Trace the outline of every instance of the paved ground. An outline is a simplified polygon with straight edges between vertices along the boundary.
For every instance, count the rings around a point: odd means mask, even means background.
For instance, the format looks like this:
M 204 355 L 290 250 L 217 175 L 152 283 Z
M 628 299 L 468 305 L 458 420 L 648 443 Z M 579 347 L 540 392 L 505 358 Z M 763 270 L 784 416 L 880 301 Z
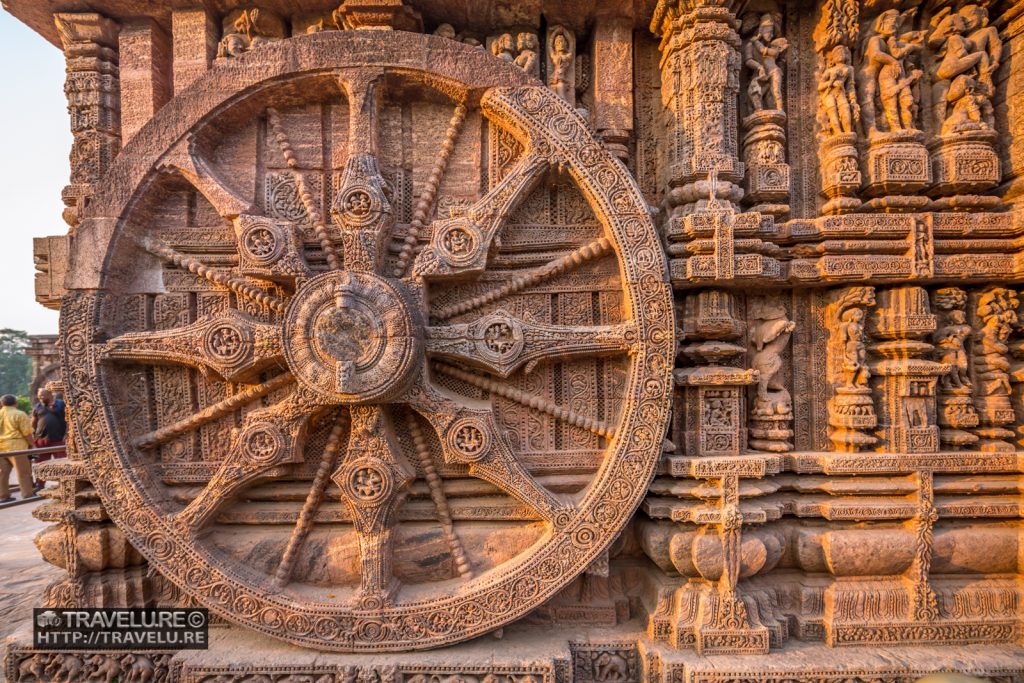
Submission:
M 0 651 L 6 637 L 30 621 L 32 607 L 40 605 L 42 592 L 45 586 L 60 576 L 64 572 L 42 560 L 33 542 L 34 536 L 47 525 L 33 518 L 30 512 L 40 505 L 39 501 L 0 509 Z

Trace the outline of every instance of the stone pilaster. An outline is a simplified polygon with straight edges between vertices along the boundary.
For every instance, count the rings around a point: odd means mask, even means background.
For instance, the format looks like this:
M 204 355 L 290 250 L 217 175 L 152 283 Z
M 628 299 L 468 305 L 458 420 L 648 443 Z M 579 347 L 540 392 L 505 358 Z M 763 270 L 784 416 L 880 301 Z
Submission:
M 939 430 L 936 424 L 936 386 L 939 378 L 951 369 L 947 365 L 927 359 L 934 347 L 923 339 L 936 330 L 936 317 L 929 312 L 927 292 L 921 287 L 901 287 L 882 291 L 879 296 L 879 305 L 872 319 L 871 334 L 879 342 L 872 345 L 871 350 L 878 360 L 872 364 L 871 370 L 880 389 L 880 432 L 883 450 L 891 452 L 928 453 L 939 451 Z
M 121 147 L 120 94 L 118 52 L 118 24 L 96 13 L 61 13 L 53 15 L 66 58 L 66 74 L 65 89 L 74 140 L 70 157 L 71 181 L 62 194 L 66 208 L 64 218 L 72 227 L 78 224 L 80 213 L 93 193 L 93 186 L 106 172 Z
M 667 167 L 664 174 L 669 208 L 672 215 L 700 210 L 707 202 L 709 189 L 705 179 L 715 170 L 720 180 L 717 187 L 718 199 L 738 204 L 743 195 L 744 167 L 739 158 L 737 122 L 741 41 L 736 29 L 736 18 L 729 3 L 701 0 L 683 4 L 684 10 L 677 10 L 677 3 L 660 0 L 651 23 L 651 30 L 661 38 L 662 99 L 667 118 L 668 140 Z
M 167 102 L 171 94 L 171 82 L 170 42 L 167 35 L 153 19 L 146 18 L 126 23 L 120 32 L 119 41 L 121 103 L 121 139 L 126 142 Z
M 595 26 L 592 40 L 594 71 L 594 101 L 592 121 L 595 129 L 610 151 L 625 162 L 629 156 L 629 143 L 633 130 L 633 21 L 625 18 L 600 18 Z

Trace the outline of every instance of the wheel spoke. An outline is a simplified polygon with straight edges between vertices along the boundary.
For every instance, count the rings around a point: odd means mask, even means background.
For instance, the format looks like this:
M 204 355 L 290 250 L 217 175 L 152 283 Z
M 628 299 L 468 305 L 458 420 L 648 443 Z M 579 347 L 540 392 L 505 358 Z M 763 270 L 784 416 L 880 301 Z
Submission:
M 393 572 L 392 539 L 394 516 L 403 501 L 415 474 L 397 446 L 390 417 L 381 406 L 352 406 L 351 411 L 351 427 L 346 454 L 332 476 L 352 517 L 360 548 L 360 588 L 355 600 L 356 609 L 374 610 L 392 603 L 398 584 Z
M 532 192 L 546 172 L 549 164 L 545 155 L 538 151 L 528 151 L 503 179 L 487 194 L 466 211 L 465 215 L 434 222 L 431 241 L 419 254 L 414 265 L 414 275 L 424 279 L 436 279 L 479 275 L 485 270 L 492 245 L 505 217 Z
M 337 420 L 329 436 L 308 494 L 274 577 L 274 583 L 279 589 L 287 584 L 290 580 L 298 554 L 312 529 L 316 514 L 322 502 L 330 474 L 335 468 L 342 437 L 349 425 L 346 412 L 345 417 Z
M 205 374 L 215 372 L 228 381 L 237 383 L 251 381 L 256 375 L 272 366 L 284 364 L 280 326 L 263 323 L 244 313 L 230 308 L 225 314 L 204 317 L 188 325 L 164 330 L 124 334 L 108 341 L 99 354 L 102 359 L 159 364 L 184 365 L 198 369 Z
M 313 225 L 330 269 L 335 270 L 341 267 L 334 244 L 330 237 L 323 215 L 317 206 L 310 190 L 305 176 L 299 168 L 298 162 L 283 126 L 278 111 L 273 108 L 267 108 L 267 115 L 268 123 L 282 153 L 283 158 L 294 175 L 297 190 L 310 221 Z
M 500 382 L 473 374 L 444 363 L 436 363 L 432 366 L 436 371 L 452 377 L 476 387 L 516 402 L 531 409 L 550 415 L 555 418 L 606 439 L 610 440 L 615 436 L 612 427 L 597 419 L 587 417 L 556 404 L 543 397 L 532 395 Z
M 159 164 L 160 170 L 174 172 L 184 178 L 209 201 L 220 216 L 231 221 L 241 215 L 255 212 L 255 208 L 251 202 L 240 195 L 226 183 L 212 167 L 195 150 L 197 141 L 194 136 L 189 136 L 179 142 L 162 158 Z
M 432 317 L 438 320 L 445 320 L 474 310 L 512 295 L 569 271 L 587 262 L 603 256 L 611 252 L 612 248 L 611 241 L 603 236 L 563 256 L 524 274 L 515 276 L 510 282 L 498 288 L 468 300 L 445 308 L 432 314 Z
M 636 329 L 632 324 L 624 324 L 597 326 L 566 326 L 529 322 L 500 311 L 472 323 L 446 326 L 432 326 L 425 329 L 426 352 L 430 356 L 456 360 L 483 368 L 489 372 L 506 378 L 523 366 L 530 372 L 535 365 L 551 360 L 563 361 L 577 358 L 626 352 L 632 349 L 636 341 Z
M 312 408 L 301 399 L 298 391 L 293 391 L 286 398 L 272 406 L 254 411 L 246 416 L 242 428 L 233 433 L 230 449 L 211 479 L 198 496 L 174 517 L 175 522 L 194 533 L 202 530 L 212 521 L 218 511 L 242 488 L 262 478 L 280 476 L 287 472 L 287 466 L 301 461 L 303 456 L 302 448 L 308 423 L 313 414 Z
M 379 170 L 377 158 L 377 139 L 379 99 L 377 92 L 380 73 L 360 73 L 342 82 L 348 94 L 349 110 L 349 154 L 341 182 L 332 207 L 333 220 L 341 227 L 345 269 L 352 271 L 382 272 L 384 257 L 394 224 L 394 212 L 386 192 L 387 184 Z
M 492 409 L 486 404 L 470 405 L 468 399 L 458 400 L 453 396 L 447 396 L 438 388 L 426 386 L 410 405 L 431 424 L 437 434 L 446 463 L 467 465 L 472 476 L 485 480 L 528 505 L 547 521 L 552 522 L 559 513 L 567 509 L 567 504 L 536 481 L 517 459 L 503 431 L 498 428 Z
M 279 375 L 269 381 L 252 387 L 208 407 L 185 419 L 140 436 L 132 443 L 140 449 L 151 449 L 216 420 L 276 390 L 284 387 L 294 382 L 292 375 L 286 372 Z
M 284 301 L 262 289 L 253 285 L 248 281 L 231 273 L 216 269 L 210 268 L 198 260 L 179 253 L 162 242 L 153 238 L 145 237 L 140 242 L 140 246 L 144 249 L 165 261 L 195 274 L 215 284 L 223 286 L 240 295 L 267 306 L 276 311 L 283 312 L 286 307 Z
M 408 421 L 408 427 L 420 468 L 423 472 L 440 522 L 458 571 L 463 578 L 470 579 L 474 576 L 472 566 L 466 555 L 464 548 L 455 530 L 448 502 L 444 492 L 442 480 L 437 473 L 432 454 L 418 419 L 410 414 Z
M 396 266 L 392 274 L 398 278 L 404 277 L 418 240 L 419 235 L 434 207 L 436 196 L 449 159 L 462 128 L 468 109 L 463 102 L 456 106 L 434 165 L 425 186 L 416 203 L 407 234 L 403 242 Z

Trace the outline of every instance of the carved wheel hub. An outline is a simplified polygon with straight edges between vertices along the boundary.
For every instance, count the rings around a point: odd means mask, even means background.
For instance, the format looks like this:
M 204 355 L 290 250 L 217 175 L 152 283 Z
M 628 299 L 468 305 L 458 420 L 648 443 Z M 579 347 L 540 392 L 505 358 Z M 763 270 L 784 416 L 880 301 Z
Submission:
M 342 271 L 322 274 L 307 284 L 291 302 L 285 318 L 284 353 L 290 369 L 301 383 L 331 403 L 346 404 L 386 401 L 404 388 L 422 361 L 422 328 L 417 311 L 409 306 L 401 283 L 372 274 Z
M 400 32 L 326 32 L 283 40 L 217 65 L 154 120 L 120 155 L 76 234 L 100 256 L 93 284 L 71 292 L 62 310 L 63 347 L 76 444 L 108 514 L 153 567 L 195 600 L 238 624 L 306 647 L 362 652 L 442 646 L 493 631 L 548 601 L 603 554 L 637 509 L 661 452 L 672 388 L 673 319 L 664 257 L 645 202 L 625 168 L 607 154 L 572 107 L 509 63 L 443 38 Z

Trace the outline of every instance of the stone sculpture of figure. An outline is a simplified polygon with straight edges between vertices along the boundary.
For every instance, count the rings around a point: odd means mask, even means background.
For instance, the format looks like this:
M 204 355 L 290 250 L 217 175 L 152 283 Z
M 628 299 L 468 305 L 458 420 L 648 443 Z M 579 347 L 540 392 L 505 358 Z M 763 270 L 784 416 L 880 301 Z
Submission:
M 257 23 L 260 11 L 255 9 L 243 10 L 233 23 L 233 31 L 225 33 L 218 46 L 217 57 L 222 58 L 236 57 L 266 41 L 257 33 Z
M 752 109 L 756 111 L 767 109 L 782 111 L 783 107 L 782 84 L 782 71 L 779 61 L 782 55 L 788 48 L 788 41 L 783 37 L 777 35 L 777 22 L 771 14 L 766 13 L 761 15 L 757 31 L 747 42 L 744 48 L 744 62 L 751 71 L 748 95 Z M 770 95 L 770 106 L 766 95 Z
M 564 99 L 571 102 L 573 94 L 571 90 L 571 76 L 574 66 L 570 40 L 563 29 L 557 28 L 554 33 L 550 43 L 549 56 L 552 69 L 548 79 L 549 86 Z
M 965 341 L 971 334 L 971 328 L 966 322 L 965 311 L 958 309 L 948 311 L 946 323 L 934 333 L 933 338 L 935 345 L 936 358 L 938 362 L 952 366 L 952 371 L 941 378 L 941 386 L 944 392 L 971 386 L 968 371 L 968 358 L 965 346 Z
M 958 13 L 966 21 L 967 39 L 974 50 L 979 50 L 985 52 L 988 58 L 986 67 L 981 70 L 980 80 L 990 91 L 994 92 L 993 74 L 997 71 L 1002 61 L 1003 43 L 997 28 L 989 25 L 989 18 L 987 10 L 979 4 L 971 4 L 960 9 Z
M 876 97 L 880 101 L 887 126 L 890 131 L 909 130 L 915 129 L 916 109 L 913 86 L 922 75 L 921 69 L 913 69 L 907 74 L 910 54 L 921 50 L 924 37 L 922 31 L 916 31 L 899 34 L 902 25 L 916 13 L 916 7 L 903 14 L 893 9 L 882 12 L 875 20 L 872 32 L 865 44 L 862 72 L 864 121 L 870 130 L 879 130 L 875 107 Z
M 445 38 L 452 40 L 456 40 L 456 33 L 454 27 L 448 23 L 442 23 L 437 27 L 433 33 L 433 35 Z
M 973 350 L 975 362 L 975 375 L 979 382 L 980 393 L 984 396 L 1009 395 L 1011 391 L 1008 373 L 1010 363 L 1007 354 L 1009 350 L 1008 340 L 1013 328 L 1018 322 L 1016 310 L 1019 305 L 1016 295 L 1005 289 L 997 288 L 982 295 L 979 300 L 978 309 L 978 316 L 983 322 L 981 329 L 975 332 Z
M 537 75 L 538 54 L 539 50 L 539 41 L 535 34 L 528 32 L 518 33 L 516 45 L 518 53 L 513 62 L 530 75 Z
M 750 332 L 750 342 L 755 350 L 751 363 L 751 368 L 759 371 L 759 381 L 757 389 L 758 401 L 767 402 L 771 400 L 770 392 L 788 392 L 782 380 L 781 372 L 783 365 L 782 355 L 788 345 L 792 333 L 796 327 L 795 323 L 787 319 L 785 309 L 780 305 L 762 301 L 756 308 L 754 316 L 759 322 Z
M 828 53 L 826 67 L 819 82 L 820 103 L 825 115 L 831 135 L 856 133 L 856 125 L 860 119 L 860 110 L 856 96 L 855 72 L 851 64 L 851 54 L 849 48 L 844 45 L 838 45 Z
M 966 36 L 969 24 L 962 14 L 952 12 L 947 8 L 932 20 L 933 31 L 929 37 L 928 46 L 938 51 L 939 59 L 935 68 L 933 88 L 933 103 L 936 123 L 945 135 L 969 127 L 991 126 L 994 122 L 991 101 L 993 93 L 991 60 L 989 52 L 974 45 Z
M 511 34 L 505 33 L 496 37 L 491 44 L 491 51 L 493 55 L 507 62 L 513 62 L 515 59 L 515 45 Z
M 844 385 L 849 388 L 867 387 L 871 375 L 867 365 L 866 338 L 864 327 L 864 311 L 859 308 L 850 308 L 842 313 L 837 330 L 838 340 L 842 350 L 842 374 Z

